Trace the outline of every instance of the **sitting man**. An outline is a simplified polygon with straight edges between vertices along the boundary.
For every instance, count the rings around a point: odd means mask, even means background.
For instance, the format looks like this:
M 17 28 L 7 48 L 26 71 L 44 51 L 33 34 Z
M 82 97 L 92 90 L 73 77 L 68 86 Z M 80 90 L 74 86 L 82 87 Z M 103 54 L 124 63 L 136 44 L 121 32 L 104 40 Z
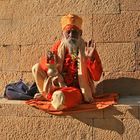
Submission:
M 50 56 L 46 58 L 46 64 L 42 61 L 38 64 L 34 65 L 32 69 L 33 75 L 41 96 L 43 96 L 45 100 L 50 101 L 51 105 L 57 110 L 61 110 L 73 107 L 83 102 L 90 103 L 94 102 L 95 89 L 94 85 L 94 81 L 98 81 L 100 79 L 102 72 L 102 67 L 100 59 L 95 47 L 95 43 L 91 41 L 87 43 L 82 39 L 82 29 L 81 31 L 82 20 L 79 16 L 70 14 L 66 16 L 63 16 L 61 20 L 62 28 L 62 39 L 55 44 L 51 49 L 49 53 Z M 38 98 L 38 96 L 35 97 Z

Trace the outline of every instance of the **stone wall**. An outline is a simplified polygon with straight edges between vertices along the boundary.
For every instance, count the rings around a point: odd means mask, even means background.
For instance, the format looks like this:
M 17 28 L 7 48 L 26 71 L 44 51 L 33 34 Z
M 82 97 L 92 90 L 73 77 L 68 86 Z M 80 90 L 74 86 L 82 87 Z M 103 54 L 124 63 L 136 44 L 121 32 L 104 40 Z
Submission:
M 117 92 L 122 95 L 140 95 L 140 51 L 140 0 L 0 0 L 0 70 L 0 89 L 1 95 L 5 86 L 5 85 L 11 81 L 15 81 L 22 78 L 27 82 L 32 82 L 33 78 L 31 73 L 31 69 L 33 65 L 39 61 L 40 56 L 46 52 L 51 46 L 56 41 L 61 38 L 61 31 L 60 18 L 64 15 L 70 13 L 77 14 L 83 18 L 83 37 L 86 41 L 92 38 L 96 43 L 97 49 L 100 55 L 102 62 L 103 66 L 104 74 L 100 81 L 97 84 L 97 92 Z
M 140 97 L 134 97 L 132 98 L 121 98 L 118 105 L 101 110 L 97 110 L 86 112 L 76 113 L 72 113 L 66 116 L 57 116 L 51 115 L 42 111 L 31 107 L 27 105 L 22 101 L 9 101 L 4 99 L 0 99 L 0 140 L 140 140 Z

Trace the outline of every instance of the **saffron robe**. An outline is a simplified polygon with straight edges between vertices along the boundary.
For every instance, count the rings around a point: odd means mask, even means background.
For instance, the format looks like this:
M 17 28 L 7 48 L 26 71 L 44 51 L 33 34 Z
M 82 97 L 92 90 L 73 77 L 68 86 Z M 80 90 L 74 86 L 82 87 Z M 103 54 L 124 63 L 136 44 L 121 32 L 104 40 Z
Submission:
M 64 78 L 65 84 L 66 82 L 67 87 L 65 87 L 57 89 L 63 91 L 63 92 L 65 96 L 65 101 L 64 106 L 65 106 L 64 110 L 74 107 L 79 104 L 83 101 L 85 101 L 81 91 L 78 79 L 76 73 L 77 75 L 77 71 L 76 60 L 73 60 L 67 51 L 65 51 L 63 65 L 61 72 Z M 93 51 L 94 61 L 89 60 L 91 59 L 86 59 L 86 66 L 91 79 L 94 81 L 98 81 L 100 78 L 103 70 L 102 69 L 101 61 L 97 52 L 95 48 L 94 53 Z M 113 104 L 114 103 L 116 103 L 116 94 L 109 95 L 104 96 L 104 100 L 102 97 L 99 99 L 98 97 L 94 97 L 95 95 L 94 96 L 95 91 L 94 90 L 92 95 L 95 100 L 96 98 L 96 102 L 94 99 L 94 101 L 90 107 L 92 109 L 99 108 L 103 108 Z M 49 102 L 45 103 L 44 103 L 41 101 L 36 101 L 30 100 L 32 101 L 28 101 L 27 103 L 33 106 L 35 106 L 43 110 L 44 110 L 52 112 L 56 111 L 51 105 Z M 58 41 L 51 49 L 51 51 L 58 55 L 58 52 L 61 41 Z M 47 72 L 47 68 L 44 64 L 46 63 L 44 58 L 41 62 L 40 65 L 41 69 Z M 47 99 L 45 100 L 51 101 L 51 97 L 53 93 L 46 94 L 44 92 L 43 96 Z M 100 103 L 96 104 L 98 99 L 98 102 L 101 98 L 103 101 L 100 105 Z M 84 108 L 85 110 L 85 107 Z

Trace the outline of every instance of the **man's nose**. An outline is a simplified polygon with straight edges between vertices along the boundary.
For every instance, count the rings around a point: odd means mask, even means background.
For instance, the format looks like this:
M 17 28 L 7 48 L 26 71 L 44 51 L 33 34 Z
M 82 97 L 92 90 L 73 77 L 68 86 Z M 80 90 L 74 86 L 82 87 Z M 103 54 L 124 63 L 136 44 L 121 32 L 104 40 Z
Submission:
M 77 38 L 77 36 L 74 31 L 71 31 L 69 35 L 71 36 L 69 37 Z
M 71 31 L 69 35 L 71 36 L 69 37 L 73 37 L 74 35 L 73 31 Z

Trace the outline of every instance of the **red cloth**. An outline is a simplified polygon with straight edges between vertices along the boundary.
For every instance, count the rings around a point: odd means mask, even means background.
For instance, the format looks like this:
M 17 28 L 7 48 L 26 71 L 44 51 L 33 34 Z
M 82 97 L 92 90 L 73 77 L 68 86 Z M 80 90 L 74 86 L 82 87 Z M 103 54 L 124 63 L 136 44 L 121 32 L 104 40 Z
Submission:
M 61 89 L 60 90 L 64 93 L 65 99 L 65 101 L 64 106 L 67 108 L 65 109 L 71 108 L 81 103 L 82 101 L 82 95 L 79 89 L 72 87 L 65 87 Z
M 47 72 L 48 69 L 46 65 L 47 64 L 47 60 L 45 56 L 42 56 L 40 60 L 39 65 L 41 68 L 43 70 Z
M 94 81 L 98 81 L 100 78 L 103 70 L 102 68 L 101 61 L 99 57 L 98 52 L 95 50 L 93 53 L 93 55 L 95 59 L 96 60 L 92 61 L 89 59 L 87 59 L 87 66 L 90 72 L 90 74 L 92 78 Z M 67 82 L 68 85 L 70 85 L 74 79 L 74 75 L 77 71 L 76 65 L 76 61 L 73 61 L 71 57 L 68 53 L 68 51 L 65 56 L 63 71 L 66 71 L 66 76 L 64 76 L 65 82 Z M 56 42 L 51 49 L 52 52 L 57 55 L 57 51 L 59 46 L 61 42 L 62 41 L 60 41 Z M 43 70 L 47 71 L 47 69 L 46 65 L 45 65 L 47 61 L 45 57 L 42 57 L 41 62 L 40 60 L 40 65 Z M 69 80 L 69 84 L 68 82 Z
M 67 51 L 65 55 L 64 63 L 63 68 L 62 74 L 64 78 L 64 80 L 68 87 L 61 88 L 58 90 L 62 90 L 65 96 L 65 107 L 64 111 L 58 111 L 53 108 L 50 102 L 52 97 L 52 93 L 49 93 L 46 97 L 46 93 L 43 94 L 43 95 L 46 100 L 46 101 L 31 100 L 26 102 L 28 104 L 35 107 L 48 112 L 52 114 L 66 114 L 72 112 L 77 112 L 93 110 L 97 109 L 101 109 L 109 106 L 116 103 L 117 95 L 117 94 L 106 95 L 98 97 L 94 97 L 94 102 L 90 104 L 85 104 L 77 105 L 81 103 L 82 99 L 82 95 L 80 91 L 79 84 L 77 76 L 77 63 L 76 58 L 74 61 L 71 57 Z M 101 61 L 98 54 L 96 50 L 95 50 L 93 55 L 95 59 L 92 62 L 89 58 L 87 61 L 87 66 L 89 70 L 91 76 L 94 81 L 98 81 L 100 78 L 103 70 L 102 69 Z M 51 49 L 51 51 L 57 55 L 57 51 L 61 41 L 58 41 Z M 46 65 L 46 59 L 42 57 L 42 62 L 41 60 L 40 65 L 43 70 L 47 71 Z M 71 108 L 74 107 L 77 106 L 76 108 Z
M 94 49 L 93 55 L 95 59 L 96 60 L 92 61 L 89 59 L 87 61 L 87 66 L 89 70 L 93 80 L 96 81 L 98 81 L 100 78 L 103 71 L 101 61 L 99 57 L 98 52 L 95 50 Z M 55 43 L 51 49 L 51 51 L 55 53 L 57 56 L 57 51 L 59 46 L 61 42 L 62 41 L 58 41 L 56 44 Z M 64 63 L 64 66 L 67 65 L 67 69 L 69 69 L 68 65 Z M 72 74 L 70 73 L 68 74 L 66 75 L 68 75 Z M 68 60 L 66 62 L 69 60 L 65 59 L 66 60 Z M 67 58 L 67 55 L 66 56 Z
M 59 111 L 53 108 L 53 107 L 49 101 L 45 101 L 31 100 L 27 101 L 26 103 L 30 105 L 46 112 L 54 115 L 70 115 L 74 113 L 84 112 L 97 110 L 99 109 L 103 109 L 107 107 L 117 103 L 118 95 L 119 94 L 113 93 L 112 94 L 108 94 L 96 97 L 95 96 L 94 102 L 89 104 L 85 103 L 80 104 L 72 108 L 70 108 Z
M 91 59 L 87 59 L 87 66 L 90 72 L 91 76 L 94 81 L 99 81 L 102 73 L 103 71 L 101 63 L 101 61 L 98 54 L 96 50 L 94 50 L 93 55 L 95 59 L 94 60 L 94 61 L 89 60 Z
M 68 30 L 74 29 L 82 31 L 82 30 L 77 27 L 78 26 L 72 25 L 68 24 L 70 25 L 65 26 L 63 30 L 67 31 Z
M 65 97 L 65 104 L 64 102 L 65 109 L 67 109 L 75 106 L 81 103 L 82 102 L 82 98 L 83 98 L 81 93 L 79 89 L 78 88 L 70 87 L 62 87 L 64 88 L 60 88 L 57 90 L 61 90 L 63 93 Z M 46 94 L 45 92 L 41 95 L 43 96 L 45 100 L 50 101 L 52 100 L 52 95 L 54 94 L 50 93 Z
M 64 63 L 62 73 L 64 80 L 67 86 L 71 86 L 74 87 L 79 88 L 78 75 L 77 63 L 77 59 L 76 58 L 74 59 L 73 60 L 71 56 L 68 52 L 68 50 L 65 55 Z

